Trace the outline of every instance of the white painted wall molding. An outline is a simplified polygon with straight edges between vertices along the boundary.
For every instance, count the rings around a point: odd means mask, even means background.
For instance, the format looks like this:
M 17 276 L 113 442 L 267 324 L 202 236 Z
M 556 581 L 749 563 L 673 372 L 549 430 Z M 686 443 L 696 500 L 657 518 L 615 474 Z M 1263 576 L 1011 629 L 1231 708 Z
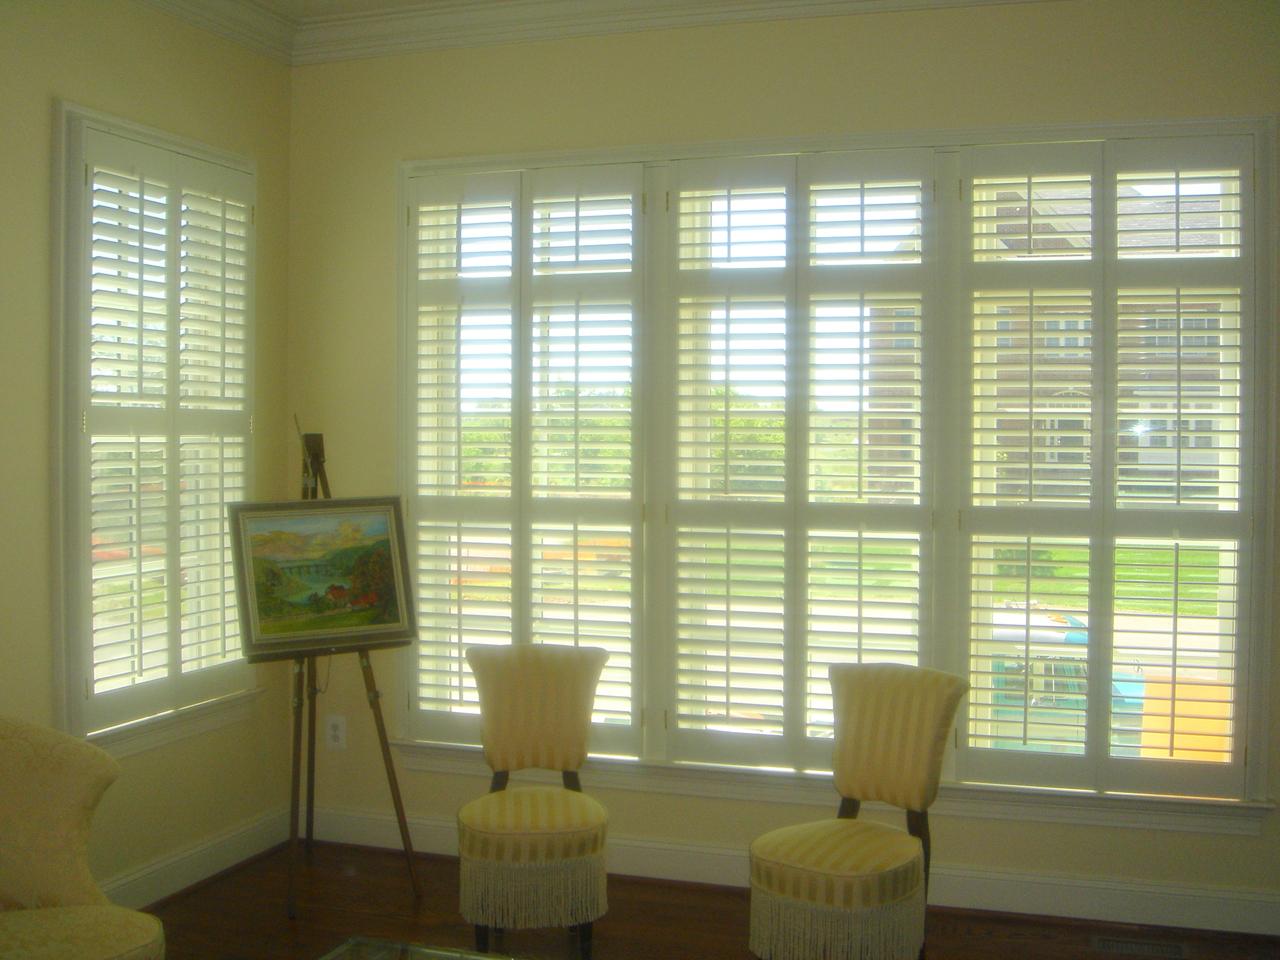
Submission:
M 940 816 L 1149 829 L 1227 835 L 1260 836 L 1264 819 L 1274 813 L 1275 805 L 1268 802 L 1238 802 L 1152 797 L 1100 796 L 1070 792 L 944 782 L 932 812 Z M 584 779 L 596 788 L 771 803 L 806 804 L 834 809 L 838 801 L 830 775 L 653 764 L 593 757 L 584 765 Z M 397 740 L 393 743 L 407 769 L 433 774 L 466 775 L 487 779 L 490 774 L 478 747 Z M 559 775 L 548 771 L 530 771 L 523 775 L 534 782 L 559 783 Z M 867 808 L 888 810 L 888 806 L 869 804 Z
M 426 50 L 557 39 L 740 22 L 809 18 L 887 11 L 1022 2 L 1028 0 L 792 0 L 782 5 L 773 0 L 595 0 L 588 5 L 577 0 L 456 0 L 400 11 L 304 18 L 299 25 L 293 47 L 293 63 L 298 64 L 371 57 Z
M 100 747 L 117 759 L 153 750 L 165 745 L 217 730 L 235 723 L 244 722 L 252 716 L 255 699 L 263 693 L 263 687 L 253 688 L 89 735 L 87 739 L 90 743 Z
M 288 813 L 282 808 L 231 828 L 197 843 L 100 882 L 103 890 L 114 903 L 137 909 L 154 903 L 224 870 L 235 866 L 287 840 L 288 836 Z M 391 819 L 391 826 L 394 834 L 395 822 Z
M 1199 887 L 1190 885 L 973 868 L 938 862 L 933 865 L 929 899 L 931 904 L 970 909 L 1079 918 L 1113 922 L 1183 927 L 1280 936 L 1280 892 L 1239 888 Z M 607 846 L 608 869 L 617 874 L 744 887 L 748 882 L 747 850 L 705 844 L 657 842 L 611 834 Z M 316 813 L 316 832 L 319 839 L 394 849 L 401 845 L 394 816 L 320 808 Z M 456 857 L 456 825 L 452 819 L 410 818 L 409 825 L 415 851 Z
M 807 18 L 949 7 L 1038 2 L 1045 0 L 790 0 L 786 4 L 771 0 L 591 0 L 441 0 L 396 8 L 360 12 L 355 4 L 348 5 L 349 12 L 292 16 L 296 4 L 281 0 L 143 0 L 153 6 L 282 61 L 299 65 L 430 50 L 742 22 Z

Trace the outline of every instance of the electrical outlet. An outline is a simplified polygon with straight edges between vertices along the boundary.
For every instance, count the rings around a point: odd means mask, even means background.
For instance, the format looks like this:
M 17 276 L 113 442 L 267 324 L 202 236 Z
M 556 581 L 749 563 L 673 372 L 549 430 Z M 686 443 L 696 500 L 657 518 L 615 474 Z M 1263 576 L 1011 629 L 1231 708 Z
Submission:
M 325 729 L 325 741 L 330 749 L 339 750 L 345 749 L 347 744 L 346 735 L 346 718 L 342 715 L 330 715 L 326 718 Z

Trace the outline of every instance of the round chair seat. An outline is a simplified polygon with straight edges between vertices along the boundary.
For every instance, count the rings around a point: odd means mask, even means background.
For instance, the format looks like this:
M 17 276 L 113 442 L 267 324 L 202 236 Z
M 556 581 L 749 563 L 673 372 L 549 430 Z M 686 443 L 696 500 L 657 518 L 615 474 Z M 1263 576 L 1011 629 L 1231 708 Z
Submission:
M 460 857 L 465 858 L 516 863 L 532 863 L 581 858 L 603 852 L 607 827 L 607 813 L 601 804 L 585 794 L 560 787 L 518 787 L 493 792 L 463 805 L 458 815 Z
M 159 960 L 164 957 L 164 933 L 160 921 L 153 916 L 112 905 L 89 905 L 0 911 L 0 956 L 36 960 L 64 960 L 70 956 L 80 960 Z
M 758 837 L 750 846 L 751 886 L 771 895 L 842 910 L 869 909 L 899 902 L 914 895 L 922 885 L 924 873 L 921 842 L 903 831 L 874 822 L 855 819 L 832 819 L 783 827 Z

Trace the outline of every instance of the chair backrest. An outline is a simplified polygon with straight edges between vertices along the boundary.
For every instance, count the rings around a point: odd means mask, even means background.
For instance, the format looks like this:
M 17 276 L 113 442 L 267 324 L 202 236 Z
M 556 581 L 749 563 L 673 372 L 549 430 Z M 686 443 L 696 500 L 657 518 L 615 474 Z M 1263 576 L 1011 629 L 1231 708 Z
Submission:
M 87 855 L 91 817 L 103 794 L 120 773 L 118 763 L 105 752 L 77 738 L 46 727 L 14 719 L 0 718 L 0 910 L 9 909 L 100 904 L 108 902 L 91 875 Z
M 498 647 L 470 647 L 465 654 L 477 681 L 482 718 L 482 741 L 486 760 L 495 771 L 511 771 L 534 767 L 563 771 L 576 771 L 586 759 L 586 748 L 596 687 L 609 653 L 600 648 L 524 644 Z
M 880 800 L 908 810 L 925 811 L 936 797 L 946 739 L 960 701 L 969 684 L 954 675 L 930 669 L 894 664 L 844 664 L 831 666 L 829 674 L 835 705 L 835 738 L 834 761 L 835 786 L 842 796 L 860 800 Z

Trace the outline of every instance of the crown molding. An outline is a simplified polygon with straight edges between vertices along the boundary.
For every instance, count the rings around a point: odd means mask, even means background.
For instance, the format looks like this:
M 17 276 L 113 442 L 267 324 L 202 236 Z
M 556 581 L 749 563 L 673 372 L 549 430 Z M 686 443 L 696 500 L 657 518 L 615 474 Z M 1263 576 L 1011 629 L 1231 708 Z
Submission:
M 280 0 L 248 0 L 141 0 L 147 4 L 293 66 L 434 50 L 733 23 L 842 16 L 855 14 L 1039 2 L 1047 0 L 761 0 L 431 0 L 404 7 L 348 13 L 294 17 L 279 11 Z
M 864 13 L 1023 2 L 1027 0 L 793 0 L 784 4 L 774 0 L 576 0 L 442 0 L 427 7 L 375 14 L 337 15 L 304 19 L 295 37 L 292 62 L 299 64 L 364 58 L 428 50 L 559 39 L 727 23 L 837 16 Z
M 299 22 L 250 0 L 140 0 L 145 4 L 240 44 L 285 64 L 291 63 Z

